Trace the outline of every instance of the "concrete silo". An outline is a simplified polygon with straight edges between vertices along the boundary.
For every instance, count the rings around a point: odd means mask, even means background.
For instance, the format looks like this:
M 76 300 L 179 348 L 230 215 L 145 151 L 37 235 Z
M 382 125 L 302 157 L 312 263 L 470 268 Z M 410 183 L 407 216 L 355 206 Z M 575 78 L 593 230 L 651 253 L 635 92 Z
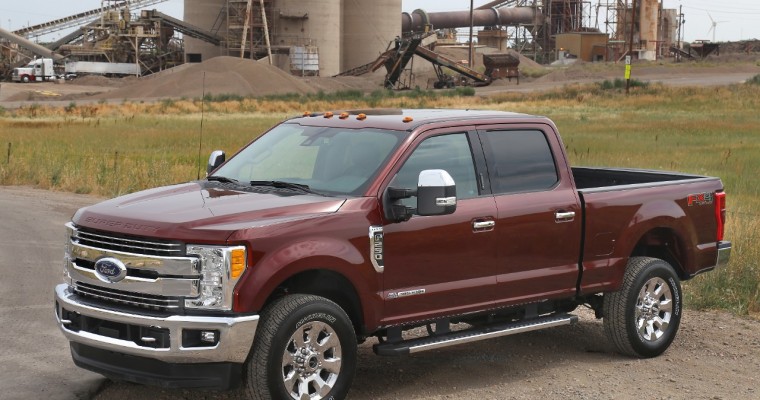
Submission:
M 342 56 L 342 71 L 366 64 L 372 61 L 385 51 L 390 41 L 401 34 L 401 16 L 402 4 L 401 0 L 343 0 L 343 28 L 341 40 Z
M 273 61 L 280 68 L 293 71 L 293 55 L 308 55 L 310 66 L 314 56 L 318 57 L 319 76 L 331 76 L 351 68 L 369 63 L 386 50 L 388 43 L 401 33 L 401 0 L 265 0 Z M 259 0 L 251 2 L 251 23 L 246 40 L 242 40 L 248 0 L 184 0 L 185 12 L 185 22 L 224 38 L 224 42 L 218 46 L 185 36 L 186 59 L 190 62 L 198 62 L 222 55 L 240 56 L 243 42 L 247 50 L 242 53 L 248 58 L 255 43 L 254 57 L 259 58 L 266 53 L 263 38 L 263 31 L 256 20 L 261 20 Z
M 216 31 L 220 36 L 225 37 L 227 33 L 226 12 L 227 0 L 184 0 L 184 21 L 190 24 L 208 31 Z M 226 55 L 225 48 L 186 36 L 184 40 L 186 57 L 186 62 L 201 62 L 217 56 Z
M 274 5 L 279 11 L 279 17 L 276 23 L 276 32 L 273 45 L 281 48 L 286 47 L 294 47 L 317 51 L 319 60 L 319 75 L 324 76 L 331 76 L 341 72 L 341 31 L 343 27 L 341 0 L 312 0 L 308 1 L 296 0 L 277 0 Z
M 660 5 L 659 0 L 640 0 L 639 18 L 640 28 L 640 40 L 642 44 L 642 52 L 640 58 L 648 60 L 656 60 L 657 42 L 658 41 L 659 15 Z

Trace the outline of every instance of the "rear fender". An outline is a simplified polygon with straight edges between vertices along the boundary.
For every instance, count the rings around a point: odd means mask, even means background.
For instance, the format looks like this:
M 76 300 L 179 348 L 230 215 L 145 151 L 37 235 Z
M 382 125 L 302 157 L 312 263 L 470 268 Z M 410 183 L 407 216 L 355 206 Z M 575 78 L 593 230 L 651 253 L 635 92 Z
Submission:
M 637 248 L 650 233 L 659 229 L 666 229 L 673 232 L 677 241 L 675 245 L 684 250 L 680 252 L 682 257 L 678 260 L 686 270 L 693 262 L 693 255 L 691 249 L 695 248 L 697 240 L 696 230 L 684 211 L 675 201 L 655 200 L 644 204 L 636 211 L 626 224 L 620 227 L 620 233 L 612 244 L 613 248 L 611 253 L 606 260 L 596 260 L 588 265 L 584 260 L 584 275 L 582 279 L 581 292 L 586 294 L 604 291 L 614 291 L 620 288 L 628 260 L 635 252 Z M 594 267 L 589 269 L 590 264 Z

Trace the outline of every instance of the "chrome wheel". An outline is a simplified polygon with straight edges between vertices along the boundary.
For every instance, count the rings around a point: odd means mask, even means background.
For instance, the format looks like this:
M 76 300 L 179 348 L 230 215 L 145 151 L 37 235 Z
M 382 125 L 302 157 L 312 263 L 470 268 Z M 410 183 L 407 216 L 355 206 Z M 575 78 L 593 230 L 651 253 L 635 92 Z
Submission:
M 635 310 L 635 321 L 638 332 L 641 338 L 647 341 L 655 341 L 659 339 L 667 332 L 671 320 L 673 308 L 673 295 L 667 282 L 658 276 L 650 279 L 644 284 L 639 293 Z
M 337 382 L 341 369 L 341 346 L 339 338 L 334 329 L 326 323 L 319 321 L 311 321 L 297 328 L 290 338 L 283 354 L 282 361 L 282 377 L 284 385 L 292 399 L 300 400 L 313 399 L 322 399 L 329 394 Z

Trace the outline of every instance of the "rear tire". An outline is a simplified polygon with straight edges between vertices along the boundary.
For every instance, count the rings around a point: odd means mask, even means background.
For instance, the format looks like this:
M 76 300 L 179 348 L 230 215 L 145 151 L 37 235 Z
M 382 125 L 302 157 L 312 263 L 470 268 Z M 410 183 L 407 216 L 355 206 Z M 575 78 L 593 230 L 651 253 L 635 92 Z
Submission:
M 636 357 L 654 357 L 663 353 L 670 345 L 674 339 L 680 324 L 682 308 L 682 298 L 679 278 L 671 265 L 660 259 L 644 257 L 634 257 L 629 260 L 624 277 L 623 284 L 619 291 L 605 294 L 603 305 L 605 333 L 617 351 L 623 354 Z
M 255 399 L 326 399 L 335 400 L 344 399 L 350 388 L 355 373 L 357 354 L 356 336 L 350 319 L 338 305 L 327 299 L 317 296 L 296 294 L 277 299 L 262 312 L 262 318 L 257 331 L 252 351 L 246 362 L 244 377 L 246 382 L 243 390 L 247 397 Z

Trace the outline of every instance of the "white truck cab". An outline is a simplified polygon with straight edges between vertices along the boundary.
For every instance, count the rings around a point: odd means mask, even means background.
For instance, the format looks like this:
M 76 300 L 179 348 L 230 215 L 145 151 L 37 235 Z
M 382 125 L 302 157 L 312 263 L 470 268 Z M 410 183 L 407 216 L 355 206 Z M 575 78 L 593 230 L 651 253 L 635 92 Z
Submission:
M 56 75 L 54 69 L 53 58 L 42 58 L 38 59 L 35 59 L 25 66 L 13 69 L 12 81 L 25 83 L 32 82 L 38 82 L 55 79 Z

